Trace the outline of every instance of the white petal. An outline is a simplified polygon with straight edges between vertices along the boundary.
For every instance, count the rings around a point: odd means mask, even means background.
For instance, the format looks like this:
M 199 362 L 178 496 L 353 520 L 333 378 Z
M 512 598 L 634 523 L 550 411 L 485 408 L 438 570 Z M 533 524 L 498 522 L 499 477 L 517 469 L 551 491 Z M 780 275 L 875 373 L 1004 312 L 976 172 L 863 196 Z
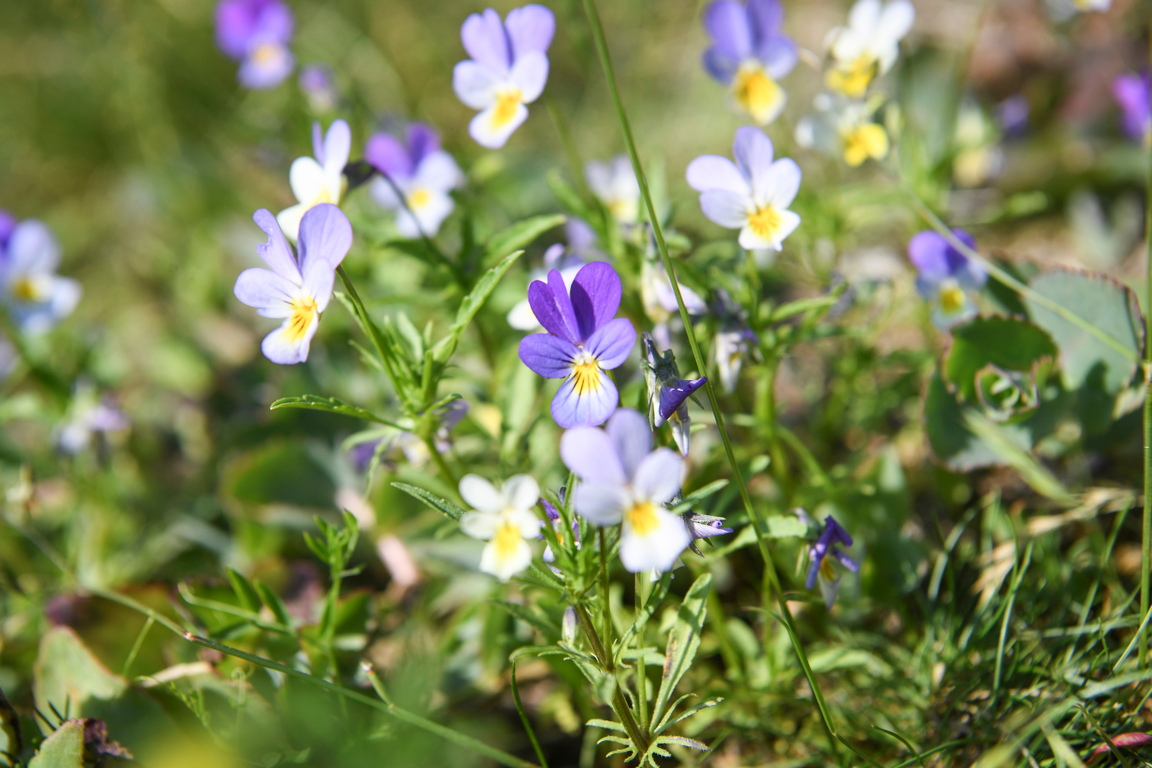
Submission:
M 474 509 L 479 511 L 495 513 L 501 510 L 506 504 L 504 496 L 487 480 L 475 474 L 467 474 L 461 480 L 459 486 L 459 492 L 464 501 Z
M 521 474 L 509 478 L 503 485 L 501 491 L 508 506 L 515 510 L 526 510 L 536 505 L 540 497 L 539 487 L 535 479 L 528 475 Z
M 277 214 L 276 220 L 286 238 L 294 242 L 298 239 L 300 224 L 304 214 L 311 207 L 305 203 L 300 203 L 290 207 Z
M 779 209 L 786 209 L 795 198 L 801 182 L 801 171 L 797 163 L 789 158 L 784 158 L 772 163 L 764 181 L 765 193 L 764 203 L 772 205 Z
M 472 109 L 485 109 L 495 101 L 497 90 L 506 83 L 503 76 L 471 60 L 465 60 L 456 65 L 453 72 L 453 88 L 460 101 Z
M 514 64 L 510 75 L 510 79 L 520 91 L 524 103 L 531 103 L 540 97 L 546 83 L 549 70 L 549 61 L 543 53 L 537 52 L 531 52 L 519 58 Z
M 669 448 L 660 447 L 644 458 L 637 470 L 632 485 L 636 498 L 660 504 L 670 501 L 681 488 L 684 469 L 683 459 Z
M 630 504 L 631 498 L 627 491 L 619 485 L 598 483 L 592 484 L 582 482 L 576 487 L 573 499 L 575 511 L 590 522 L 599 526 L 615 525 L 621 521 L 623 512 Z
M 324 193 L 328 185 L 328 179 L 324 168 L 312 157 L 302 157 L 295 160 L 290 169 L 290 186 L 297 200 L 301 203 L 311 204 Z
M 511 116 L 505 118 L 501 109 L 495 104 L 485 109 L 473 118 L 469 126 L 469 132 L 473 139 L 480 145 L 490 149 L 497 149 L 503 146 L 514 131 L 528 118 L 528 108 L 521 103 L 517 105 Z
M 752 202 L 748 197 L 726 190 L 713 189 L 703 192 L 700 196 L 701 207 L 706 217 L 723 227 L 733 229 L 745 227 L 748 217 L 748 210 L 752 207 Z
M 493 537 L 500 522 L 500 515 L 494 512 L 480 511 L 468 511 L 460 518 L 460 525 L 463 532 L 470 537 L 482 540 L 488 540 Z
M 416 170 L 412 186 L 417 187 L 424 187 L 440 191 L 447 191 L 455 188 L 463 184 L 463 175 L 454 159 L 447 152 L 437 151 L 424 158 Z
M 484 548 L 479 568 L 483 572 L 492 574 L 502 581 L 508 581 L 511 577 L 524 570 L 531 564 L 532 556 L 531 548 L 523 538 L 513 543 L 506 543 L 497 537 L 488 543 Z
M 911 29 L 915 16 L 915 10 L 913 4 L 907 0 L 893 0 L 884 7 L 877 24 L 876 35 L 877 41 L 881 41 L 883 45 L 896 45 Z
M 653 569 L 661 571 L 666 571 L 671 569 L 679 556 L 692 540 L 683 519 L 663 508 L 652 510 L 657 519 L 657 526 L 643 535 L 638 534 L 625 519 L 619 552 L 621 560 L 627 570 L 634 573 Z
M 742 195 L 747 195 L 750 191 L 746 182 L 734 163 L 727 158 L 713 155 L 707 155 L 696 158 L 689 164 L 686 174 L 688 183 L 692 188 L 702 192 L 713 189 L 727 190 Z

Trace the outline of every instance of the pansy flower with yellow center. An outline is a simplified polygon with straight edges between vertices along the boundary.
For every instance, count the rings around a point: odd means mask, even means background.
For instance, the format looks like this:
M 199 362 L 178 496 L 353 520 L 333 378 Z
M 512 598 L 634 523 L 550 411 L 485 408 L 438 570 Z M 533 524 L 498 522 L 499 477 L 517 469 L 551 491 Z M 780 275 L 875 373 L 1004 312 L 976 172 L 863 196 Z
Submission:
M 968 257 L 935 231 L 927 230 L 915 234 L 909 244 L 909 256 L 918 273 L 916 287 L 920 295 L 932 303 L 934 324 L 943 329 L 974 316 L 978 312 L 971 295 L 981 290 L 987 279 L 987 274 L 981 265 Z M 963 230 L 955 229 L 952 233 L 970 248 L 975 250 L 975 242 L 971 235 Z
M 910 0 L 892 0 L 885 4 L 878 0 L 857 0 L 850 11 L 847 26 L 833 29 L 828 37 L 832 61 L 824 80 L 831 90 L 851 98 L 861 98 L 875 79 L 889 70 L 898 58 L 898 42 L 910 31 L 916 12 Z
M 737 130 L 734 145 L 735 162 L 723 157 L 710 155 L 697 158 L 687 168 L 687 182 L 700 193 L 700 203 L 704 213 L 709 219 L 723 227 L 740 230 L 739 243 L 744 249 L 782 249 L 782 241 L 800 224 L 800 216 L 786 208 L 794 199 L 799 188 L 801 173 L 799 167 L 792 159 L 784 158 L 773 161 L 773 144 L 761 130 L 746 126 Z
M 604 371 L 616 368 L 627 359 L 635 344 L 636 334 L 631 322 L 625 318 L 614 318 L 621 300 L 622 288 L 619 276 L 610 265 L 602 262 L 593 262 L 581 268 L 568 288 L 560 272 L 554 269 L 549 272 L 547 281 L 533 281 L 529 286 L 528 297 L 531 308 L 546 333 L 533 334 L 522 339 L 519 348 L 520 359 L 529 369 L 546 378 L 565 379 L 551 403 L 551 413 L 557 424 L 565 428 L 603 423 L 618 406 L 618 391 Z
M 314 206 L 326 203 L 339 204 L 346 186 L 346 181 L 343 172 L 349 158 L 351 146 L 351 132 L 347 122 L 341 119 L 333 122 L 326 133 L 322 133 L 319 122 L 313 124 L 313 145 L 314 157 L 300 157 L 295 160 L 290 169 L 290 185 L 298 203 L 280 212 L 276 218 L 284 234 L 292 241 L 296 241 L 302 216 Z
M 61 319 L 71 313 L 79 301 L 81 289 L 77 281 L 54 274 L 60 259 L 60 249 L 54 236 L 47 226 L 38 220 L 28 219 L 18 223 L 4 212 L 0 212 L 0 311 L 6 310 L 13 323 L 24 333 L 37 334 L 48 331 Z
M 553 13 L 543 5 L 532 4 L 510 11 L 503 22 L 495 10 L 488 8 L 481 14 L 471 14 L 462 25 L 461 34 L 464 47 L 471 58 L 456 64 L 453 75 L 453 89 L 465 106 L 481 111 L 470 122 L 469 133 L 480 145 L 492 149 L 502 147 L 510 136 L 528 117 L 527 106 L 541 95 L 548 76 L 549 62 L 546 53 L 554 34 L 555 22 Z
M 241 302 L 257 309 L 260 316 L 284 320 L 282 325 L 267 335 L 262 344 L 262 351 L 270 361 L 280 364 L 295 364 L 307 360 L 311 340 L 317 328 L 320 314 L 326 309 L 332 294 L 336 270 L 352 244 L 352 228 L 340 208 L 330 204 L 319 204 L 305 213 L 300 224 L 298 255 L 293 252 L 274 217 L 265 208 L 256 212 L 253 219 L 268 236 L 268 242 L 257 247 L 258 254 L 271 269 L 250 268 L 240 274 L 234 288 L 235 295 Z
M 529 475 L 517 475 L 508 479 L 499 490 L 491 482 L 470 473 L 461 479 L 459 489 L 461 496 L 472 508 L 460 518 L 461 527 L 466 535 L 489 542 L 484 547 L 479 567 L 481 571 L 494 575 L 503 582 L 530 566 L 533 553 L 527 540 L 538 538 L 543 522 L 532 510 L 540 498 L 538 483 Z
M 584 427 L 568 430 L 561 439 L 560 450 L 564 463 L 580 479 L 573 496 L 574 511 L 596 526 L 621 525 L 620 558 L 629 572 L 670 570 L 693 538 L 683 519 L 665 508 L 680 490 L 684 469 L 684 461 L 675 451 L 662 447 L 652 450 L 652 435 L 646 418 L 633 409 L 618 409 L 604 428 Z
M 853 539 L 847 532 L 830 514 L 825 520 L 825 526 L 819 537 L 809 550 L 809 567 L 806 584 L 806 589 L 811 589 L 819 583 L 826 605 L 831 606 L 836 598 L 840 577 L 832 562 L 834 560 L 851 573 L 857 573 L 860 567 L 856 561 L 840 550 L 839 546 L 852 547 Z M 801 520 L 808 520 L 807 515 L 800 510 Z
M 253 89 L 271 88 L 286 79 L 295 66 L 295 60 L 287 46 L 291 39 L 293 30 L 293 18 L 287 6 L 279 0 L 222 0 L 215 9 L 216 37 L 219 48 L 229 57 L 240 62 L 238 79 L 242 86 Z
M 389 133 L 375 133 L 366 144 L 365 158 L 381 175 L 371 181 L 370 193 L 374 201 L 386 209 L 396 211 L 396 227 L 401 236 L 411 238 L 435 236 L 444 220 L 455 207 L 449 192 L 463 183 L 463 175 L 453 158 L 441 149 L 438 135 L 432 127 L 422 123 L 413 123 L 407 129 L 404 142 Z
M 845 98 L 835 94 L 823 93 L 814 98 L 815 113 L 803 117 L 797 124 L 795 135 L 798 145 L 815 148 L 844 162 L 851 167 L 858 167 L 869 159 L 880 160 L 886 156 L 890 147 L 889 139 L 884 127 L 873 121 L 873 114 L 880 105 L 878 100 L 861 101 Z
M 639 216 L 641 191 L 629 158 L 625 155 L 617 155 L 609 161 L 589 161 L 585 166 L 585 178 L 592 193 L 604 206 L 617 223 L 625 226 L 635 224 Z
M 784 11 L 778 0 L 748 0 L 747 5 L 737 0 L 714 0 L 705 12 L 704 23 L 714 42 L 703 56 L 704 67 L 713 78 L 729 86 L 735 106 L 761 125 L 766 125 L 780 114 L 786 104 L 786 95 L 778 81 L 790 72 L 797 62 L 797 49 L 792 40 L 781 32 Z

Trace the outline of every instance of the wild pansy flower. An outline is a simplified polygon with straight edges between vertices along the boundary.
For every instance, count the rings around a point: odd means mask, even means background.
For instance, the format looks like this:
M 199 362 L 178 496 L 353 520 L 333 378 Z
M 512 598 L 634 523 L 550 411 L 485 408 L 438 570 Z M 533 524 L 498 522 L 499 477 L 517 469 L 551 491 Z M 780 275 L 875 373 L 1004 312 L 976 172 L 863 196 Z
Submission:
M 849 547 L 853 546 L 853 539 L 830 514 L 825 520 L 824 528 L 818 539 L 809 550 L 810 563 L 805 587 L 810 590 L 819 583 L 826 605 L 830 606 L 835 602 L 840 576 L 832 564 L 833 559 L 851 573 L 858 573 L 859 564 L 841 550 L 840 546 Z M 797 510 L 803 521 L 811 522 L 803 510 Z
M 527 540 L 537 538 L 543 521 L 531 510 L 540 499 L 538 483 L 529 475 L 517 475 L 510 478 L 498 489 L 486 479 L 470 473 L 461 479 L 459 489 L 461 496 L 472 508 L 460 518 L 461 528 L 466 535 L 489 542 L 484 547 L 479 568 L 505 582 L 531 565 L 532 553 Z
M 259 316 L 284 319 L 282 325 L 264 338 L 261 350 L 270 361 L 280 364 L 293 364 L 305 361 L 322 312 L 326 309 L 332 294 L 336 269 L 351 247 L 352 229 L 345 215 L 334 205 L 323 203 L 306 212 L 300 224 L 298 254 L 294 254 L 276 220 L 269 211 L 262 209 L 255 213 L 253 219 L 268 236 L 268 242 L 257 246 L 257 253 L 270 269 L 250 268 L 240 274 L 233 292 L 241 302 L 257 309 Z
M 661 447 L 652 450 L 652 435 L 645 417 L 635 410 L 619 408 L 604 428 L 580 427 L 567 431 L 561 439 L 560 452 L 565 465 L 581 479 L 573 498 L 575 511 L 596 526 L 622 525 L 619 554 L 625 567 L 630 572 L 670 570 L 692 538 L 683 520 L 663 506 L 679 493 L 684 468 L 683 459 L 672 450 Z
M 925 230 L 914 235 L 909 244 L 909 256 L 918 273 L 916 287 L 921 296 L 932 303 L 934 324 L 943 329 L 974 316 L 977 311 L 971 295 L 982 288 L 988 277 L 982 266 L 951 245 L 942 235 L 930 230 Z M 975 249 L 975 242 L 971 235 L 963 230 L 955 229 L 952 233 L 970 248 Z
M 704 67 L 713 78 L 729 86 L 734 101 L 739 110 L 751 116 L 757 124 L 766 125 L 780 114 L 786 104 L 786 94 L 777 82 L 792 70 L 797 61 L 797 48 L 789 37 L 781 33 L 783 10 L 778 0 L 748 0 L 747 5 L 736 0 L 714 0 L 705 12 L 704 23 L 715 43 L 703 55 Z
M 787 208 L 795 198 L 800 183 L 801 173 L 797 164 L 787 157 L 773 162 L 773 146 L 769 138 L 759 129 L 747 126 L 737 129 L 734 144 L 735 163 L 724 157 L 709 155 L 696 158 L 687 167 L 687 182 L 700 193 L 700 203 L 704 213 L 709 219 L 723 227 L 740 230 L 739 243 L 745 249 L 765 249 L 782 250 L 782 241 L 800 224 L 800 217 Z
M 59 427 L 55 437 L 55 442 L 60 451 L 74 456 L 85 450 L 96 436 L 126 430 L 130 425 L 128 418 L 115 404 L 111 398 L 98 398 L 89 385 L 79 385 L 75 393 L 70 418 Z
M 805 147 L 815 148 L 854 167 L 859 166 L 869 159 L 883 159 L 889 151 L 889 138 L 884 128 L 871 119 L 879 104 L 874 101 L 864 102 L 844 98 L 833 94 L 823 93 L 816 96 L 813 102 L 816 112 L 801 119 L 797 124 L 795 135 L 798 144 Z
M 79 301 L 81 290 L 79 282 L 55 274 L 60 258 L 59 246 L 50 229 L 40 220 L 28 219 L 18 223 L 8 214 L 0 223 L 0 304 L 7 310 L 12 321 L 22 331 L 29 334 L 38 334 L 50 330 L 58 321 L 72 312 Z
M 302 217 L 306 211 L 317 205 L 327 203 L 338 205 L 346 187 L 346 181 L 343 172 L 349 158 L 351 146 L 351 132 L 347 122 L 340 119 L 333 122 L 326 133 L 322 133 L 319 122 L 313 123 L 313 145 L 314 157 L 300 157 L 295 160 L 290 169 L 290 185 L 298 203 L 280 212 L 276 218 L 284 234 L 291 240 L 296 241 Z
M 465 49 L 471 58 L 456 64 L 453 75 L 453 88 L 459 99 L 469 108 L 481 110 L 470 123 L 469 134 L 482 146 L 493 149 L 502 147 L 510 136 L 528 117 L 527 106 L 541 95 L 548 76 L 549 62 L 546 53 L 554 34 L 555 22 L 553 13 L 543 5 L 531 4 L 509 11 L 504 23 L 496 11 L 490 8 L 479 14 L 471 14 L 462 25 L 461 37 Z
M 567 245 L 556 243 L 549 247 L 543 255 L 543 266 L 539 269 L 533 269 L 530 275 L 531 280 L 544 280 L 553 268 L 560 272 L 566 286 L 570 289 L 575 276 L 583 266 L 592 261 L 601 261 L 607 259 L 607 255 L 597 248 L 595 232 L 586 222 L 578 218 L 570 217 L 565 224 L 565 233 Z M 541 327 L 531 308 L 529 301 L 525 298 L 511 309 L 506 317 L 509 325 L 515 329 L 525 331 L 538 331 Z
M 891 0 L 885 4 L 878 0 L 857 0 L 849 13 L 848 26 L 833 29 L 828 37 L 832 62 L 825 78 L 826 85 L 834 91 L 850 98 L 861 97 L 875 79 L 888 71 L 898 58 L 898 42 L 910 31 L 915 15 L 914 5 L 908 0 Z
M 641 191 L 630 160 L 627 155 L 616 155 L 608 162 L 590 161 L 585 165 L 585 177 L 591 191 L 610 213 L 617 223 L 627 225 L 634 223 L 638 220 Z
M 719 329 L 713 339 L 712 353 L 720 378 L 721 385 L 726 393 L 731 394 L 735 389 L 744 358 L 759 342 L 758 337 L 748 326 L 741 309 L 723 289 L 717 289 L 713 312 L 718 320 Z
M 331 68 L 325 64 L 313 64 L 302 68 L 298 78 L 299 86 L 306 98 L 312 111 L 323 113 L 332 112 L 340 101 L 335 80 L 335 76 Z
M 247 88 L 264 89 L 278 85 L 293 71 L 294 57 L 287 47 L 293 33 L 293 17 L 287 6 L 279 0 L 223 0 L 216 7 L 216 37 L 219 48 L 229 57 L 241 63 L 238 75 L 239 82 Z
M 367 141 L 364 158 L 384 176 L 372 180 L 369 193 L 377 203 L 386 209 L 396 211 L 396 226 L 400 235 L 407 238 L 436 235 L 442 223 L 455 207 L 449 192 L 463 183 L 463 175 L 453 158 L 441 149 L 438 135 L 432 127 L 422 123 L 413 123 L 407 129 L 404 142 L 389 133 L 376 133 Z
M 1146 72 L 1142 74 L 1124 74 L 1117 77 L 1112 83 L 1113 94 L 1122 112 L 1122 124 L 1126 133 L 1133 139 L 1152 145 L 1152 74 Z
M 533 334 L 521 340 L 518 355 L 527 367 L 543 377 L 565 379 L 552 401 L 551 412 L 557 424 L 565 428 L 600 424 L 612 414 L 618 403 L 617 388 L 603 371 L 615 369 L 627 359 L 635 342 L 635 331 L 629 319 L 614 317 L 619 307 L 622 291 L 620 278 L 611 266 L 602 262 L 593 262 L 580 268 L 569 291 L 558 269 L 550 271 L 547 281 L 534 281 L 529 285 L 528 298 L 533 312 L 547 333 Z
M 690 380 L 681 380 L 674 356 L 670 349 L 659 355 L 652 334 L 644 333 L 641 338 L 644 354 L 641 363 L 648 391 L 649 421 L 653 430 L 667 422 L 671 427 L 674 439 L 681 453 L 686 457 L 689 451 L 690 427 L 687 399 L 708 381 L 706 377 Z

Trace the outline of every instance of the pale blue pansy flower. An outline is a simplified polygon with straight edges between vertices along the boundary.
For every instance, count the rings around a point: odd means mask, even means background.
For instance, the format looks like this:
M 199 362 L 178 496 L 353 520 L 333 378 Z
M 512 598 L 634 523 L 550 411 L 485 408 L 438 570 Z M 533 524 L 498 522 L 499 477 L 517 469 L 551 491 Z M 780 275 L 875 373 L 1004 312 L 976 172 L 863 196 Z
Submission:
M 934 323 L 943 329 L 974 316 L 978 312 L 972 297 L 985 285 L 987 275 L 983 267 L 963 253 L 936 231 L 927 230 L 915 234 L 909 243 L 908 254 L 917 271 L 916 287 L 919 294 L 931 303 Z M 970 233 L 957 229 L 952 233 L 971 249 L 975 249 L 975 242 Z
M 704 67 L 713 78 L 729 86 L 736 108 L 751 116 L 757 124 L 766 125 L 780 114 L 786 103 L 786 94 L 777 82 L 792 70 L 798 59 L 796 46 L 790 38 L 782 33 L 783 9 L 778 0 L 748 0 L 747 4 L 732 0 L 715 0 L 705 12 L 704 23 L 715 43 L 704 53 Z
M 79 301 L 81 290 L 78 281 L 55 274 L 60 260 L 60 248 L 50 229 L 41 220 L 29 219 L 17 223 L 9 216 L 4 222 L 0 222 L 0 301 L 19 330 L 29 334 L 39 334 L 50 330 L 58 321 L 72 312 Z
M 295 60 L 287 46 L 291 39 L 293 30 L 293 18 L 287 6 L 279 0 L 223 0 L 216 8 L 216 35 L 218 46 L 229 57 L 240 62 L 238 80 L 245 88 L 264 89 L 280 84 L 293 71 Z
M 424 123 L 414 123 L 408 127 L 403 141 L 388 133 L 381 132 L 373 135 L 366 144 L 365 159 L 383 175 L 371 181 L 370 192 L 373 200 L 386 209 L 396 211 L 396 227 L 400 235 L 407 238 L 436 235 L 441 225 L 454 208 L 450 191 L 462 185 L 464 177 L 454 159 L 440 147 L 439 137 L 434 129 Z

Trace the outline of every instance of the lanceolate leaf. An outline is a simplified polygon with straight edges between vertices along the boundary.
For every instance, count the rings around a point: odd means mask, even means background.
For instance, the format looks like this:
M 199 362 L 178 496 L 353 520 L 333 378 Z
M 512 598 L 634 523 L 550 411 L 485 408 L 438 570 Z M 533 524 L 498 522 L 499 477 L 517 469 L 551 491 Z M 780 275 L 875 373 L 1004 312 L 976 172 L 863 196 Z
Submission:
M 706 613 L 706 598 L 711 586 L 711 574 L 705 573 L 698 577 L 686 593 L 669 636 L 663 673 L 659 690 L 653 705 L 650 724 L 660 723 L 677 685 L 692 664 L 699 646 L 701 633 Z
M 492 265 L 505 259 L 511 253 L 524 248 L 545 232 L 566 222 L 566 216 L 553 214 L 533 217 L 516 223 L 497 233 L 490 238 L 484 249 L 483 265 Z
M 453 325 L 448 334 L 439 341 L 432 350 L 434 358 L 441 363 L 446 363 L 454 352 L 462 334 L 505 273 L 524 251 L 514 251 L 506 256 L 483 275 L 470 292 L 463 300 L 459 308 Z
M 349 404 L 337 398 L 308 394 L 300 396 L 291 396 L 278 399 L 271 404 L 270 409 L 274 410 L 282 408 L 296 408 L 317 410 L 330 412 L 400 428 L 399 426 L 368 411 Z
M 393 482 L 392 486 L 420 500 L 429 506 L 443 513 L 455 521 L 460 519 L 466 511 L 462 508 L 421 488 L 403 483 Z

